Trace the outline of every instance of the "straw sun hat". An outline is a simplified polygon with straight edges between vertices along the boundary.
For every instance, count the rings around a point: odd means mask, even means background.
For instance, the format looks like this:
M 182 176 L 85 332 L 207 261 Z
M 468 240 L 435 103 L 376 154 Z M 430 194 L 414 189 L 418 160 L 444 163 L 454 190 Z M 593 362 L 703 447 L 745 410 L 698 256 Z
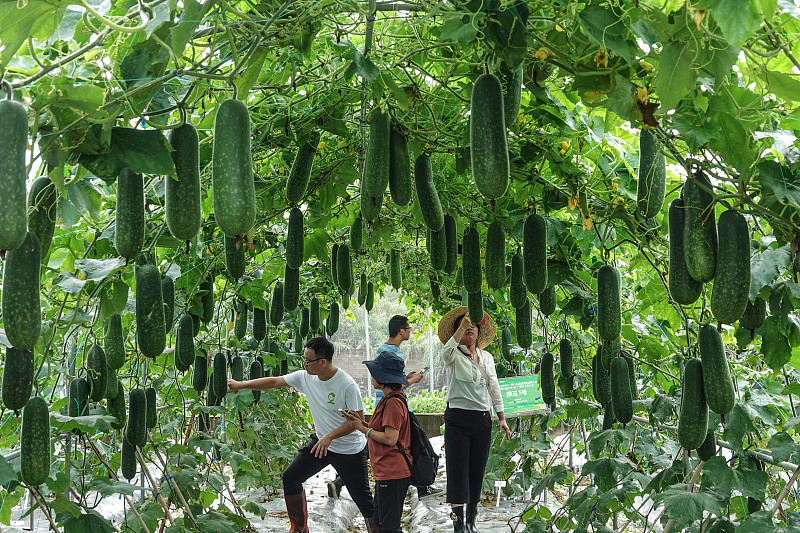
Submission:
M 447 342 L 452 336 L 457 324 L 468 311 L 468 306 L 463 306 L 450 310 L 440 321 L 438 327 L 438 336 L 443 344 Z M 483 349 L 491 343 L 496 334 L 496 328 L 495 324 L 489 315 L 484 311 L 483 316 L 483 320 L 479 328 L 479 332 L 477 340 L 477 344 L 479 348 Z

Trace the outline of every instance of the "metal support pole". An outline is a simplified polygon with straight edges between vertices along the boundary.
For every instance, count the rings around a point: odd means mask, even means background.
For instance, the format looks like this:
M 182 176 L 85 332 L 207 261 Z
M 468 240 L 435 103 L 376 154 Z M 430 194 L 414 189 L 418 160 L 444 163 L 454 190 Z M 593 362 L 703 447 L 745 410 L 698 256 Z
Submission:
M 369 314 L 365 307 L 364 312 L 365 322 L 365 360 L 371 360 L 370 351 L 369 320 Z M 373 390 L 371 378 L 368 369 L 365 369 L 367 380 L 368 398 L 373 398 Z
M 574 466 L 573 449 L 574 451 L 573 443 L 574 429 L 570 427 L 569 434 L 569 466 L 571 470 Z M 569 425 L 569 418 L 567 422 Z
M 28 500 L 29 508 L 34 507 L 35 503 L 33 490 L 28 488 Z M 35 529 L 34 519 L 35 511 L 29 514 L 29 525 L 28 529 L 33 532 Z
M 433 393 L 435 386 L 434 358 L 433 329 L 429 325 L 428 331 L 429 343 L 428 341 L 429 355 L 428 373 L 429 375 L 429 391 Z
M 67 434 L 65 438 L 65 450 L 64 448 L 65 458 L 64 471 L 67 479 L 70 479 L 71 465 L 72 441 L 72 434 Z M 70 376 L 74 376 L 76 372 L 77 344 L 77 339 L 73 338 L 69 353 L 68 372 Z M 64 386 L 64 397 L 69 398 L 70 379 L 65 379 Z M 68 501 L 72 501 L 72 492 L 68 486 L 64 494 Z

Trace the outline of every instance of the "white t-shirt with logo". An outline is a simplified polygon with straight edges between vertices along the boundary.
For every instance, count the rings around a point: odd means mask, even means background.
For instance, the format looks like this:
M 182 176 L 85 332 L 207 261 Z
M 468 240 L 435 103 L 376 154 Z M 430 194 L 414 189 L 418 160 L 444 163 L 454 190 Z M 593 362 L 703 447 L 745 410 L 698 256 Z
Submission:
M 336 373 L 326 381 L 320 380 L 318 376 L 308 374 L 305 370 L 299 370 L 284 376 L 286 383 L 303 393 L 307 399 L 318 437 L 322 436 L 340 427 L 345 421 L 337 409 L 350 409 L 356 411 L 364 410 L 363 403 L 358 386 L 354 379 L 342 370 L 337 368 Z M 361 452 L 366 444 L 366 439 L 360 431 L 354 431 L 346 435 L 333 440 L 328 449 L 332 452 L 342 454 L 353 454 Z

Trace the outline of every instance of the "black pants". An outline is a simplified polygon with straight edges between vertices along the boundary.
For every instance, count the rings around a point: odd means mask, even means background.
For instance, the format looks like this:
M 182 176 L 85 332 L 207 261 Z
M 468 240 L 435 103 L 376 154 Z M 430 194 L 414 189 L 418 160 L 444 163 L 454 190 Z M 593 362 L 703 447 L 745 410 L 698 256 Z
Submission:
M 402 479 L 375 481 L 375 520 L 379 527 L 381 533 L 402 533 L 401 526 L 401 520 L 404 500 L 410 483 L 410 478 Z
M 486 463 L 491 442 L 492 421 L 488 411 L 475 411 L 447 407 L 444 413 L 445 431 L 444 439 L 447 479 L 447 502 L 458 504 L 479 502 Z
M 329 451 L 325 457 L 317 458 L 311 453 L 311 449 L 318 439 L 315 435 L 311 435 L 311 441 L 298 450 L 298 454 L 282 474 L 284 493 L 288 495 L 300 494 L 303 489 L 301 484 L 330 464 L 341 477 L 350 495 L 360 511 L 365 518 L 372 518 L 374 514 L 374 504 L 372 494 L 369 486 L 367 465 L 368 461 L 367 448 L 355 454 L 341 454 Z

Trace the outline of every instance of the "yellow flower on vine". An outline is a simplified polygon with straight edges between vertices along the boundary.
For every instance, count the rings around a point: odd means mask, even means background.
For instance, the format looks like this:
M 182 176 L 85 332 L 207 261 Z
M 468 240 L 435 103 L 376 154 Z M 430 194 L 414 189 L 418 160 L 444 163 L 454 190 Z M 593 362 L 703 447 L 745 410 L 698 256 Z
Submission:
M 649 90 L 645 87 L 637 87 L 635 97 L 635 101 L 640 104 L 646 104 L 649 99 Z
M 534 58 L 540 61 L 545 61 L 554 54 L 549 48 L 545 47 L 540 47 L 534 54 Z
M 608 67 L 608 60 L 609 58 L 608 53 L 605 49 L 601 47 L 597 53 L 594 58 L 596 65 L 599 69 L 602 65 L 603 69 Z
M 568 206 L 570 210 L 576 210 L 578 206 L 579 200 L 577 195 L 572 195 L 569 200 L 568 202 Z
M 583 229 L 586 230 L 592 230 L 594 226 L 593 219 L 592 221 L 591 215 L 588 217 L 584 217 L 583 220 Z

